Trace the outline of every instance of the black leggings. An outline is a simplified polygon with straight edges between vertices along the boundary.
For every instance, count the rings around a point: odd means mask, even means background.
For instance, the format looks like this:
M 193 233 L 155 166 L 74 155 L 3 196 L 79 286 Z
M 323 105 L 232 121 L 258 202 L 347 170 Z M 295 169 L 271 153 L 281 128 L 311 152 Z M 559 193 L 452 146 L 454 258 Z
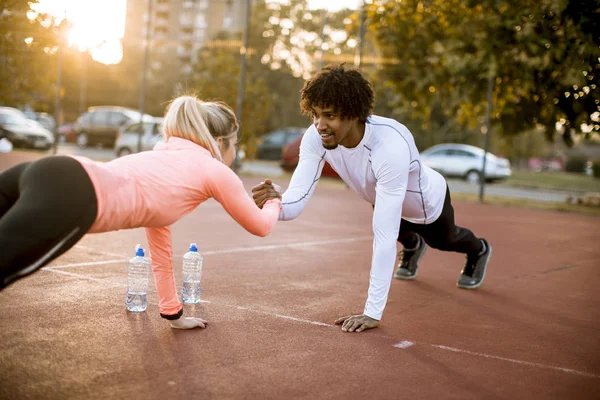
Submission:
M 405 220 L 401 221 L 398 239 L 406 249 L 414 249 L 418 244 L 418 235 L 421 236 L 430 247 L 441 250 L 469 254 L 478 254 L 482 249 L 482 245 L 481 240 L 476 238 L 472 232 L 468 229 L 456 226 L 454 220 L 454 210 L 452 206 L 450 193 L 448 187 L 447 189 L 442 212 L 436 221 L 430 224 L 415 224 Z
M 44 266 L 74 246 L 88 231 L 96 219 L 97 211 L 97 200 L 91 180 L 79 162 L 72 158 L 63 156 L 52 156 L 33 162 L 22 163 L 0 173 L 0 289 Z

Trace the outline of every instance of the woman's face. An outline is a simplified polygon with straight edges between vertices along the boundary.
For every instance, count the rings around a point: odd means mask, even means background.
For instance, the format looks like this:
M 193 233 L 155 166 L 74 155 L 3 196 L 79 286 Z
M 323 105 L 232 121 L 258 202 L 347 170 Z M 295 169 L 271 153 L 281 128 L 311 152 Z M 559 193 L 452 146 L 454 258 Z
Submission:
M 237 136 L 237 132 L 234 133 L 227 137 L 218 137 L 217 142 L 221 155 L 224 165 L 231 166 L 236 156 L 236 151 L 238 140 Z M 229 145 L 226 145 L 226 139 L 228 139 Z

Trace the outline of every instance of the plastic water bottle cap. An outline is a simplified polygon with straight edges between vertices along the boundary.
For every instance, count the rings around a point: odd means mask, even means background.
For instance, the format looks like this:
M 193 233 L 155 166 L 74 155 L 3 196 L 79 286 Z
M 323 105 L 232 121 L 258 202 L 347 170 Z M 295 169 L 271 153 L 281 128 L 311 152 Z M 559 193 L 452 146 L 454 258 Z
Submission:
M 144 249 L 140 247 L 139 246 L 136 250 L 136 254 L 134 255 L 141 257 L 145 256 L 144 255 Z
M 191 243 L 190 248 L 189 246 L 189 251 L 192 252 L 197 252 L 198 250 L 196 243 Z

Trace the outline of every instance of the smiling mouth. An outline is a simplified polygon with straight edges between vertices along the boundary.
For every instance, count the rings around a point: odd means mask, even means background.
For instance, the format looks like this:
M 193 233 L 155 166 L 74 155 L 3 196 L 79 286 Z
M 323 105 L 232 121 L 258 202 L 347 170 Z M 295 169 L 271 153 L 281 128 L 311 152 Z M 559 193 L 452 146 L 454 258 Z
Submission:
M 322 140 L 328 140 L 334 136 L 333 133 L 320 133 L 320 136 Z

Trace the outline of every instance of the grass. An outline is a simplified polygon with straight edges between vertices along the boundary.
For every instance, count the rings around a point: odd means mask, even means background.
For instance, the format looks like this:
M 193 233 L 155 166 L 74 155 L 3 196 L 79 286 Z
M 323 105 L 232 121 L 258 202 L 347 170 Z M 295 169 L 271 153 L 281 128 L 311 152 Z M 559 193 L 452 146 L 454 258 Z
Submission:
M 600 192 L 600 179 L 582 174 L 563 172 L 536 172 L 512 169 L 513 175 L 500 184 L 517 187 L 524 187 L 559 190 L 566 191 L 589 192 Z
M 486 195 L 484 202 L 486 204 L 514 207 L 540 209 L 553 211 L 568 212 L 596 216 L 600 216 L 600 208 L 596 207 L 592 207 L 575 204 L 544 202 L 526 199 L 512 198 L 508 198 L 497 196 L 492 196 Z M 479 194 L 461 193 L 452 193 L 452 201 L 479 202 Z

